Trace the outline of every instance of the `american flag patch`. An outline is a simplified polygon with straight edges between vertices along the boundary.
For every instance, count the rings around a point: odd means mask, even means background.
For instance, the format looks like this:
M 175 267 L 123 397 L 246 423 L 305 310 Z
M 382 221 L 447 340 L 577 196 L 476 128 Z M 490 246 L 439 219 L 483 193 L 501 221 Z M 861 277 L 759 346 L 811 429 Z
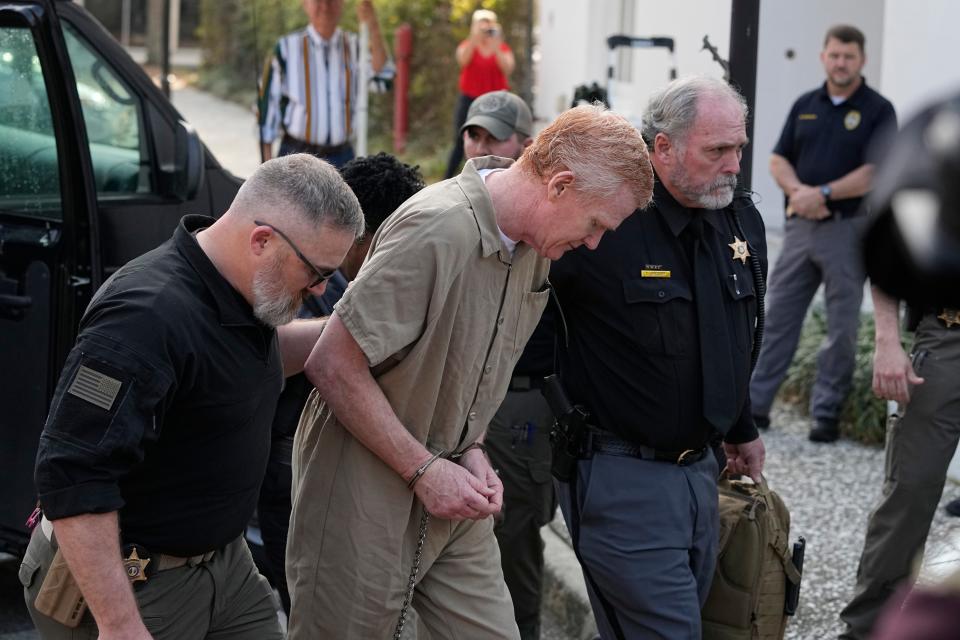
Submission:
M 68 390 L 69 393 L 106 410 L 110 410 L 122 385 L 121 381 L 81 365 L 78 370 L 76 375 Z

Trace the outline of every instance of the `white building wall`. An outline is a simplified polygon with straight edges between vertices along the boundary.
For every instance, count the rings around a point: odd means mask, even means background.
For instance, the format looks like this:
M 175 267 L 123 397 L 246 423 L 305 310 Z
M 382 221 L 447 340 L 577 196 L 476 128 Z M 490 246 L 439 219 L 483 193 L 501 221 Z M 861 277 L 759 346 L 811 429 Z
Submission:
M 539 0 L 539 32 L 537 74 L 537 88 L 534 106 L 535 118 L 548 123 L 570 106 L 574 88 L 579 84 L 603 83 L 606 60 L 605 42 L 607 35 L 618 31 L 622 0 L 599 0 L 590 2 L 578 0 Z
M 628 116 L 637 124 L 651 92 L 668 82 L 670 68 L 676 63 L 679 76 L 703 73 L 719 77 L 723 77 L 723 69 L 702 46 L 704 34 L 708 36 L 710 42 L 725 60 L 728 56 L 731 10 L 730 0 L 705 1 L 701 0 L 677 0 L 667 3 L 657 0 L 635 0 L 634 22 L 627 35 L 643 37 L 668 36 L 675 40 L 675 63 L 665 48 L 632 49 L 631 72 L 628 84 L 612 94 L 611 101 L 614 108 Z
M 548 122 L 569 106 L 574 86 L 595 82 L 605 86 L 608 55 L 606 39 L 609 35 L 622 34 L 642 37 L 669 36 L 676 40 L 677 63 L 681 75 L 704 72 L 720 76 L 723 72 L 707 52 L 701 50 L 703 35 L 708 35 L 723 57 L 727 57 L 730 25 L 730 1 L 678 0 L 670 3 L 648 0 L 540 0 L 539 21 L 539 59 L 535 110 L 537 118 Z M 640 113 L 651 90 L 667 82 L 672 61 L 666 49 L 634 49 L 629 64 L 631 74 L 629 84 L 620 85 L 612 100 L 616 109 L 628 115 Z M 623 24 L 624 4 L 632 6 L 633 24 Z
M 960 90 L 960 38 L 956 29 L 960 24 L 960 4 L 953 0 L 925 0 L 921 3 L 909 0 L 886 0 L 886 7 L 883 39 L 885 50 L 882 72 L 883 93 L 893 102 L 901 122 L 926 104 L 937 98 Z

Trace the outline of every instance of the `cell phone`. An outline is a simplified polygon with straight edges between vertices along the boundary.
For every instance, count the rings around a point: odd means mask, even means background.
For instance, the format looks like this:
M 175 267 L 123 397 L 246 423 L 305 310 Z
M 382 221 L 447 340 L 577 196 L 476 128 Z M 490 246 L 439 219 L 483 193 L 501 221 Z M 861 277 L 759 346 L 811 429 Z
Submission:
M 485 30 L 486 35 L 493 37 L 498 35 L 499 33 L 499 29 L 495 28 L 490 28 Z
M 795 585 L 787 579 L 785 598 L 784 613 L 789 616 L 795 615 L 798 607 L 800 590 L 802 580 L 805 546 L 805 538 L 800 536 L 793 546 L 792 558 L 792 562 L 800 575 L 801 579 Z

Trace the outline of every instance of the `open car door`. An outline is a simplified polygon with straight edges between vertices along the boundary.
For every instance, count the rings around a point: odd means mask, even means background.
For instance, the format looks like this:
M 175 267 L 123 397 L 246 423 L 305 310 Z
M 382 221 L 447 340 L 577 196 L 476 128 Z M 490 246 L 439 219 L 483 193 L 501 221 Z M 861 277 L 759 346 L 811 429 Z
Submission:
M 91 193 L 92 175 L 84 129 L 71 68 L 54 9 L 49 2 L 0 3 L 0 372 L 0 467 L 4 475 L 0 487 L 0 549 L 16 552 L 28 541 L 24 522 L 33 507 L 33 465 L 38 441 L 55 381 L 74 337 L 76 324 L 90 297 L 92 283 L 100 278 L 100 266 L 96 261 L 95 195 Z

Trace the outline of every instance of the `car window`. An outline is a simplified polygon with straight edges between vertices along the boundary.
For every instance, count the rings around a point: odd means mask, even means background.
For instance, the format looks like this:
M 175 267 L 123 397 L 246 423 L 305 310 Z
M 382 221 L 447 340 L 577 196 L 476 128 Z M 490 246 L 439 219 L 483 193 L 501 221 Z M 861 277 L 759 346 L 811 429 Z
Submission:
M 71 24 L 64 22 L 64 35 L 76 82 L 88 139 L 98 197 L 111 194 L 131 194 L 150 190 L 148 165 L 145 157 L 141 129 L 142 118 L 140 103 L 107 61 L 82 38 Z
M 44 82 L 43 72 L 31 31 L 26 28 L 0 27 L 0 209 L 46 217 L 61 218 L 58 156 L 50 103 Z

